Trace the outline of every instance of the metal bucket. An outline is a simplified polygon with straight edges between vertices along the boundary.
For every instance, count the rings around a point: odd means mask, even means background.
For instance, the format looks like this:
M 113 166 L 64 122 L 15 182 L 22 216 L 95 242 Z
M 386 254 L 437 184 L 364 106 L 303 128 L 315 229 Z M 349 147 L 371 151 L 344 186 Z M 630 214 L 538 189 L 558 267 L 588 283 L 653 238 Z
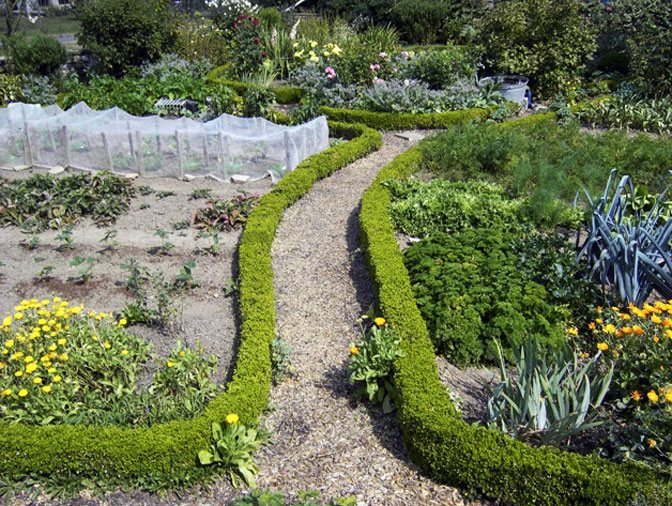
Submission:
M 529 89 L 527 85 L 529 81 L 527 77 L 515 75 L 497 75 L 483 78 L 478 81 L 479 86 L 483 86 L 490 83 L 495 83 L 499 85 L 499 93 L 505 98 L 510 101 L 526 106 L 528 102 L 526 95 L 526 91 Z

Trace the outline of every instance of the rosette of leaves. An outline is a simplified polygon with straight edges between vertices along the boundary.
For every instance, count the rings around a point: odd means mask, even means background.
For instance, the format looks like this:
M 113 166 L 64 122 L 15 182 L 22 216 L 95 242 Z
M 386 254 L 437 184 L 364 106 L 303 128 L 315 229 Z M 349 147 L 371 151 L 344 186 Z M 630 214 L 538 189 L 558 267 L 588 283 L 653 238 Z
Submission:
M 357 382 L 365 382 L 362 386 L 355 391 L 355 397 L 360 398 L 366 397 L 374 403 L 382 403 L 383 413 L 389 413 L 394 410 L 394 400 L 396 392 L 391 376 L 393 365 L 396 359 L 405 355 L 400 347 L 400 336 L 386 324 L 384 319 L 376 318 L 370 325 L 360 327 L 361 335 L 358 345 L 350 348 L 350 359 L 347 367 L 350 374 L 349 382 L 352 386 Z
M 246 192 L 242 192 L 237 197 L 227 200 L 213 200 L 206 203 L 208 207 L 202 208 L 197 210 L 192 219 L 192 224 L 197 227 L 209 230 L 229 231 L 236 230 L 243 226 L 246 222 L 252 210 L 259 200 L 259 196 L 250 194 Z
M 218 423 L 214 422 L 212 426 L 212 437 L 214 442 L 208 450 L 202 450 L 197 453 L 201 465 L 216 465 L 222 468 L 229 478 L 234 486 L 239 486 L 242 482 L 252 487 L 256 487 L 256 476 L 260 472 L 253 458 L 253 453 L 268 441 L 268 436 L 264 431 L 260 431 L 254 428 L 249 428 L 238 422 L 238 415 L 231 414 L 226 417 L 226 424 L 224 428 Z

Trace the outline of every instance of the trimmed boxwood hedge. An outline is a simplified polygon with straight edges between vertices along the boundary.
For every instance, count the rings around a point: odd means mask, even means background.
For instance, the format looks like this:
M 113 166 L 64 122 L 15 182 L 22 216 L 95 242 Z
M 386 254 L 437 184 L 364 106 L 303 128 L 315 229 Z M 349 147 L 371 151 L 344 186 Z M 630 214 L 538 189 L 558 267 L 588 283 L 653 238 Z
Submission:
M 233 378 L 226 391 L 211 402 L 203 415 L 186 421 L 177 421 L 144 428 L 124 428 L 85 426 L 54 426 L 0 425 L 0 476 L 6 478 L 19 477 L 31 473 L 42 475 L 75 473 L 80 476 L 108 477 L 112 480 L 178 474 L 196 465 L 196 452 L 210 444 L 211 422 L 223 420 L 228 413 L 237 413 L 244 424 L 253 421 L 267 405 L 271 376 L 270 346 L 275 333 L 275 305 L 270 252 L 276 229 L 285 209 L 309 190 L 314 182 L 380 147 L 383 139 L 379 133 L 362 125 L 348 125 L 330 122 L 331 133 L 351 140 L 308 158 L 282 179 L 270 193 L 264 195 L 247 222 L 239 247 L 240 287 L 240 344 Z
M 587 457 L 550 448 L 532 448 L 501 433 L 471 426 L 461 419 L 438 377 L 434 350 L 424 321 L 418 309 L 390 219 L 390 195 L 383 182 L 389 179 L 406 179 L 421 167 L 422 159 L 421 148 L 417 146 L 396 158 L 383 169 L 363 197 L 360 218 L 360 239 L 365 250 L 381 313 L 400 334 L 405 355 L 395 362 L 394 382 L 398 391 L 398 416 L 405 444 L 412 459 L 438 480 L 481 493 L 505 504 L 575 505 L 579 504 L 626 505 L 636 498 L 650 500 L 650 504 L 669 504 L 670 492 L 666 485 L 667 479 L 644 467 L 630 463 L 619 465 L 594 456 Z
M 223 84 L 235 90 L 241 96 L 250 88 L 260 88 L 260 86 L 252 84 L 226 79 L 221 76 L 226 67 L 222 66 L 211 70 L 206 77 L 206 82 L 218 83 Z M 304 92 L 302 88 L 294 86 L 279 86 L 268 88 L 275 93 L 275 99 L 278 104 L 295 104 L 299 102 L 303 96 Z

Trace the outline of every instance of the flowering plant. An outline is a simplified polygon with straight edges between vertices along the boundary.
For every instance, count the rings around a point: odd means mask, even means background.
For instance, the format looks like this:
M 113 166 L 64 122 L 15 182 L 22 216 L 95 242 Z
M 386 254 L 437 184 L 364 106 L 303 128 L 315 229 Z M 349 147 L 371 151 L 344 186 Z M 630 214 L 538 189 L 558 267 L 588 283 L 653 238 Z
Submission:
M 0 329 L 0 420 L 4 422 L 37 424 L 64 423 L 131 425 L 148 425 L 152 423 L 191 416 L 199 412 L 216 393 L 216 386 L 208 381 L 215 367 L 214 356 L 209 362 L 198 352 L 178 346 L 155 374 L 152 384 L 145 390 L 135 385 L 143 364 L 150 359 L 150 345 L 125 329 L 126 319 L 116 320 L 112 313 L 85 311 L 82 306 L 72 306 L 58 296 L 50 300 L 24 299 L 15 309 L 14 314 L 4 317 Z
M 354 393 L 358 398 L 365 397 L 374 402 L 382 402 L 383 412 L 390 413 L 394 408 L 395 389 L 390 377 L 395 359 L 404 355 L 400 347 L 400 338 L 396 332 L 390 328 L 384 318 L 378 317 L 372 320 L 365 314 L 359 321 L 360 327 L 360 339 L 358 345 L 352 344 L 349 349 L 350 357 L 347 368 L 351 373 L 349 382 L 353 384 L 358 381 L 365 383 Z
M 259 6 L 247 0 L 206 0 L 205 4 L 210 11 L 212 20 L 224 31 L 231 29 L 237 18 L 244 15 L 255 15 L 259 10 Z

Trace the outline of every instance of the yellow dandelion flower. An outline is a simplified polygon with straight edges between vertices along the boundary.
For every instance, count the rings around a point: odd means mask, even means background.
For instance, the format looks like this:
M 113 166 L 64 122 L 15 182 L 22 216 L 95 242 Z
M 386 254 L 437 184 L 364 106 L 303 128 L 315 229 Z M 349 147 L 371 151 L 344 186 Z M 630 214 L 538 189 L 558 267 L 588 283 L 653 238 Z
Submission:
M 118 322 L 120 326 L 123 326 L 127 324 L 127 320 L 122 318 L 122 319 L 118 321 L 120 322 Z
M 10 316 L 4 317 L 2 325 L 6 327 L 8 327 L 10 326 L 12 322 L 12 317 Z
M 352 346 L 349 348 L 350 354 L 355 355 L 357 355 L 359 352 L 359 350 L 357 346 Z
M 38 385 L 42 383 L 42 378 L 40 377 L 36 377 L 33 379 L 33 383 Z
M 62 298 L 58 297 L 54 297 L 53 300 L 54 303 L 58 303 L 62 301 Z
M 67 353 L 63 353 L 59 355 L 59 360 L 63 362 L 67 361 L 69 357 L 68 357 Z
M 599 318 L 595 320 L 596 323 L 601 325 L 602 323 L 603 325 L 603 319 Z
M 171 368 L 172 367 L 176 364 L 175 363 L 171 361 L 167 361 L 166 363 L 167 367 Z
M 24 355 L 24 353 L 20 351 L 16 352 L 12 355 L 13 360 L 14 359 L 19 359 L 23 357 Z
M 379 327 L 380 327 L 386 324 L 386 320 L 385 319 L 381 317 L 378 317 L 374 319 L 374 324 Z
M 574 327 L 570 327 L 567 331 L 567 333 L 571 335 L 576 336 L 578 335 L 578 330 Z
M 106 340 L 104 343 L 104 347 L 105 349 L 109 349 L 111 348 L 111 344 Z
M 128 355 L 129 351 L 125 349 L 121 351 L 121 354 L 124 355 Z
M 45 393 L 49 393 L 52 389 L 53 388 L 49 385 L 46 385 L 42 387 L 42 391 Z
M 34 357 L 30 356 L 26 356 L 28 357 L 25 357 L 24 362 L 26 363 L 30 363 L 34 361 Z
M 22 373 L 24 372 L 19 370 L 14 373 L 15 377 L 22 377 L 24 373 Z
M 10 339 L 8 340 L 6 340 L 4 344 L 6 348 L 11 348 L 15 345 L 14 340 Z
M 18 312 L 14 315 L 14 319 L 16 320 L 20 320 L 23 319 L 24 315 L 23 313 L 19 312 Z
M 28 390 L 26 389 L 20 389 L 18 393 L 19 397 L 26 397 L 28 394 Z
M 11 395 L 12 391 L 11 389 L 4 389 L 0 394 L 0 395 L 4 396 L 8 396 Z
M 226 417 L 226 422 L 230 424 L 237 423 L 239 420 L 239 416 L 236 414 L 228 414 Z
M 38 369 L 38 365 L 35 363 L 31 363 L 26 366 L 26 373 L 30 374 L 31 373 Z
M 50 368 L 49 367 L 47 371 L 49 374 L 53 374 L 58 370 L 55 368 L 51 367 Z
M 57 383 L 61 381 L 62 379 L 60 375 L 55 375 L 57 376 L 53 376 L 52 381 L 55 383 Z

